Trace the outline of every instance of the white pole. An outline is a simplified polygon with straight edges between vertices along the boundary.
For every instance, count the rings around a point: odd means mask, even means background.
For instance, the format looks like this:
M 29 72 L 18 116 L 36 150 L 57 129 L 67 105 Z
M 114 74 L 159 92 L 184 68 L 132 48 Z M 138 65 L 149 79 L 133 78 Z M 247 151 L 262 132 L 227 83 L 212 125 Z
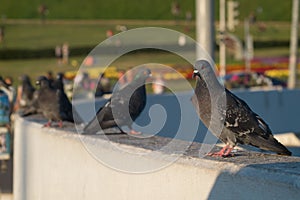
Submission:
M 214 32 L 214 14 L 213 10 L 214 6 L 214 0 L 196 0 L 196 34 L 197 40 L 204 50 L 206 50 L 209 55 L 214 59 L 214 45 L 215 41 Z M 197 59 L 201 58 L 202 56 L 200 55 L 204 55 L 201 48 L 197 48 L 196 51 Z
M 297 0 L 293 0 L 292 11 L 292 18 L 291 29 L 290 48 L 289 68 L 288 88 L 292 89 L 295 88 L 296 84 L 297 72 L 297 57 L 298 37 L 298 31 L 299 5 L 299 1 Z
M 251 43 L 250 39 L 249 24 L 249 20 L 247 17 L 244 21 L 244 26 L 245 42 L 245 53 L 244 58 L 245 56 L 245 62 L 246 72 L 250 72 L 251 71 L 250 60 L 251 59 L 250 56 L 250 41 Z
M 219 25 L 220 37 L 219 53 L 220 59 L 220 75 L 221 77 L 226 75 L 226 47 L 224 39 L 225 39 L 226 25 L 226 21 L 225 4 L 225 0 L 220 0 L 220 9 L 219 7 L 220 17 Z

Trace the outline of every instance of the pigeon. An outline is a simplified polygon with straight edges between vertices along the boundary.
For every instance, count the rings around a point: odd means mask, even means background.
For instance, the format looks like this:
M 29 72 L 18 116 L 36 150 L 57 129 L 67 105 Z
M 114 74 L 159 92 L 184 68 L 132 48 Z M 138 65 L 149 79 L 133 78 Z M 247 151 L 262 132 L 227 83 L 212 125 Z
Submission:
M 204 60 L 198 60 L 195 65 L 195 69 L 193 74 L 197 79 L 195 90 L 191 100 L 196 109 L 197 114 L 206 127 L 209 127 L 210 131 L 227 145 L 218 152 L 214 153 L 209 153 L 210 156 L 219 156 L 223 157 L 232 156 L 231 152 L 238 143 L 241 144 L 250 145 L 264 150 L 276 152 L 277 154 L 290 156 L 291 152 L 283 145 L 274 138 L 268 124 L 246 104 L 246 102 L 236 96 L 221 85 L 208 61 Z M 214 127 L 221 127 L 219 134 Z
M 68 99 L 68 97 L 65 92 L 64 88 L 64 84 L 63 80 L 64 78 L 64 74 L 60 72 L 58 74 L 57 72 L 56 80 L 55 80 L 51 82 L 50 80 L 51 87 L 52 87 L 57 90 L 60 90 L 61 99 Z M 74 123 L 80 124 L 84 122 L 74 107 L 72 107 L 73 115 L 74 120 L 70 122 L 76 122 Z M 66 104 L 68 104 L 67 102 Z
M 73 114 L 72 109 L 72 105 L 69 100 L 66 96 L 63 90 L 58 89 L 54 89 L 50 84 L 49 80 L 44 76 L 40 76 L 37 81 L 36 84 L 41 87 L 40 88 L 37 92 L 35 97 L 37 104 L 38 107 L 41 111 L 45 118 L 46 118 L 50 121 L 43 126 L 46 127 L 50 127 L 52 123 L 52 121 L 58 121 L 58 124 L 61 129 L 62 125 L 62 121 L 65 121 L 74 122 Z
M 132 124 L 144 109 L 146 104 L 146 93 L 145 82 L 147 78 L 151 76 L 151 72 L 148 68 L 143 68 L 138 71 L 133 80 L 126 85 L 121 88 L 113 93 L 111 97 L 104 106 L 100 108 L 93 119 L 87 124 L 83 130 L 84 134 L 94 134 L 99 131 L 100 126 L 102 130 L 110 128 L 117 127 L 123 133 L 125 132 L 120 128 L 123 126 L 127 126 L 130 130 L 130 134 L 142 134 L 132 129 Z
M 20 78 L 22 83 L 21 90 L 22 90 L 20 102 L 21 107 L 29 107 L 31 106 L 33 102 L 33 98 L 35 90 L 36 89 L 32 86 L 31 81 L 28 75 L 22 75 Z
M 64 74 L 60 72 L 61 73 L 57 73 L 56 80 L 55 79 L 52 83 L 52 87 L 55 89 L 65 90 L 64 89 L 64 84 L 63 82 Z

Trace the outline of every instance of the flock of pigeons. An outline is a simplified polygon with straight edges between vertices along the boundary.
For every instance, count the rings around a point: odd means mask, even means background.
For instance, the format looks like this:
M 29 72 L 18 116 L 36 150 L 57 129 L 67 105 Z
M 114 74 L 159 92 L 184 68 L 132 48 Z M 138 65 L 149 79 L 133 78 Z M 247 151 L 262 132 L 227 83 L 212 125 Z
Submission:
M 53 121 L 58 122 L 58 126 L 61 127 L 63 126 L 62 121 L 67 121 L 72 122 L 76 121 L 83 122 L 79 115 L 76 111 L 72 109 L 72 105 L 64 91 L 63 74 L 58 73 L 56 80 L 52 81 L 43 76 L 37 77 L 36 84 L 39 88 L 36 90 L 32 85 L 28 76 L 24 75 L 21 77 L 22 81 L 22 91 L 21 104 L 23 108 L 22 116 L 27 116 L 31 114 L 40 113 L 49 121 L 43 126 L 47 127 L 51 127 Z
M 274 138 L 269 127 L 263 119 L 251 110 L 245 102 L 233 94 L 219 83 L 216 77 L 212 67 L 206 60 L 198 60 L 195 65 L 194 75 L 197 80 L 194 94 L 191 100 L 196 109 L 197 114 L 204 124 L 217 137 L 227 145 L 218 152 L 207 154 L 213 156 L 219 156 L 223 157 L 232 156 L 231 150 L 239 143 L 254 146 L 261 149 L 275 152 L 280 155 L 286 155 L 290 156 L 291 152 Z M 140 114 L 143 110 L 146 104 L 146 94 L 145 81 L 151 74 L 149 69 L 143 68 L 138 71 L 132 81 L 114 93 L 104 106 L 99 109 L 96 115 L 83 129 L 83 134 L 94 134 L 99 131 L 100 126 L 103 131 L 108 128 L 117 127 L 122 132 L 121 126 L 127 126 L 130 130 L 130 134 L 141 134 L 131 128 L 133 122 Z M 30 83 L 28 77 L 23 77 L 23 94 L 27 96 L 28 100 L 27 110 L 24 113 L 25 116 L 37 112 L 41 113 L 50 121 L 44 126 L 50 126 L 53 121 L 58 122 L 59 127 L 62 127 L 62 121 L 77 122 L 83 122 L 78 114 L 72 107 L 72 105 L 64 92 L 63 87 L 62 77 L 58 77 L 52 84 L 45 76 L 40 76 L 36 83 L 40 87 L 36 92 L 34 88 Z M 211 123 L 217 125 L 223 125 L 220 133 L 210 126 Z M 212 107 L 216 107 L 217 117 L 212 117 Z M 211 97 L 217 90 L 221 95 L 212 99 Z M 225 98 L 225 104 L 218 101 L 222 98 Z

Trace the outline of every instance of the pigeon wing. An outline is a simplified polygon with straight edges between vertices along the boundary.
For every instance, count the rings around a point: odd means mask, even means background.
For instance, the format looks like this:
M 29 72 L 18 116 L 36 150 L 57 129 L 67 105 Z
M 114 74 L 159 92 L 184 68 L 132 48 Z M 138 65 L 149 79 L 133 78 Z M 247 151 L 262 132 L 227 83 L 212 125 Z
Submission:
M 71 103 L 64 92 L 61 90 L 56 90 L 56 94 L 57 102 L 59 105 L 59 113 L 61 120 L 65 121 L 74 122 L 73 114 L 72 109 L 72 105 Z
M 252 111 L 250 107 L 242 100 L 236 96 L 226 89 L 226 96 L 227 104 L 226 115 L 224 123 L 224 126 L 231 131 L 234 135 L 237 141 L 242 144 L 249 144 L 262 149 L 277 152 L 278 154 L 291 155 L 291 152 L 288 151 L 287 148 L 280 143 L 274 138 L 272 133 L 268 125 L 259 115 Z

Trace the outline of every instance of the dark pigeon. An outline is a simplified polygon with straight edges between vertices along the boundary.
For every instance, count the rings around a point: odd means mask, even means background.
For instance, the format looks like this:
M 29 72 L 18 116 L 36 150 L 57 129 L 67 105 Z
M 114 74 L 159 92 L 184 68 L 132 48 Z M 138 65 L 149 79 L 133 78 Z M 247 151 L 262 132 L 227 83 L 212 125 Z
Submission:
M 61 126 L 62 128 L 62 121 L 65 121 L 74 122 L 73 114 L 72 109 L 72 105 L 67 97 L 63 91 L 58 89 L 54 89 L 50 84 L 49 80 L 46 77 L 42 76 L 37 79 L 36 84 L 40 86 L 40 89 L 37 91 L 36 96 L 37 105 L 38 107 L 41 111 L 45 118 L 49 120 L 47 124 L 44 125 L 47 127 L 51 126 L 52 121 L 57 121 L 60 128 Z
M 270 129 L 266 122 L 257 114 L 251 110 L 249 106 L 242 100 L 233 94 L 219 83 L 211 66 L 206 60 L 198 60 L 195 65 L 194 75 L 197 79 L 195 90 L 195 93 L 192 98 L 192 102 L 196 109 L 198 115 L 206 127 L 210 127 L 210 131 L 227 145 L 219 151 L 221 152 L 207 154 L 209 155 L 213 155 L 225 157 L 231 155 L 232 150 L 238 143 L 241 144 L 251 145 L 260 149 L 275 152 L 280 155 L 286 155 L 290 156 L 291 152 L 274 138 Z M 219 134 L 217 130 L 211 127 L 222 127 Z M 212 109 L 215 107 L 215 111 Z M 210 113 L 216 113 L 213 115 Z
M 102 130 L 114 127 L 118 127 L 122 133 L 123 132 L 121 128 L 123 126 L 127 126 L 131 130 L 129 134 L 141 134 L 132 129 L 132 124 L 140 114 L 143 110 L 146 104 L 146 93 L 145 82 L 147 78 L 151 75 L 151 71 L 148 69 L 140 69 L 135 76 L 134 80 L 123 87 L 117 91 L 113 92 L 112 96 L 104 106 L 99 109 L 95 117 L 88 123 L 84 129 L 84 134 L 94 134 L 99 131 L 101 125 Z
M 52 82 L 52 86 L 55 90 L 56 89 L 64 90 L 64 85 L 63 81 L 64 75 L 63 73 L 57 73 L 56 79 Z
M 64 78 L 64 74 L 60 72 L 58 73 L 57 74 L 56 79 L 53 81 L 51 82 L 50 80 L 51 87 L 57 90 L 60 90 L 61 99 L 68 99 L 68 98 L 65 92 L 64 88 L 64 84 L 63 80 Z M 83 121 L 79 114 L 77 112 L 75 108 L 73 107 L 72 106 L 73 116 L 74 120 L 72 122 L 79 124 L 83 123 Z M 68 104 L 67 102 L 66 104 Z M 62 109 L 64 109 L 63 107 Z
M 21 89 L 22 87 L 22 93 L 21 97 L 20 102 L 21 107 L 23 107 L 27 108 L 31 106 L 33 102 L 34 92 L 35 92 L 35 88 L 32 86 L 31 81 L 28 75 L 23 75 L 20 77 L 22 84 Z

